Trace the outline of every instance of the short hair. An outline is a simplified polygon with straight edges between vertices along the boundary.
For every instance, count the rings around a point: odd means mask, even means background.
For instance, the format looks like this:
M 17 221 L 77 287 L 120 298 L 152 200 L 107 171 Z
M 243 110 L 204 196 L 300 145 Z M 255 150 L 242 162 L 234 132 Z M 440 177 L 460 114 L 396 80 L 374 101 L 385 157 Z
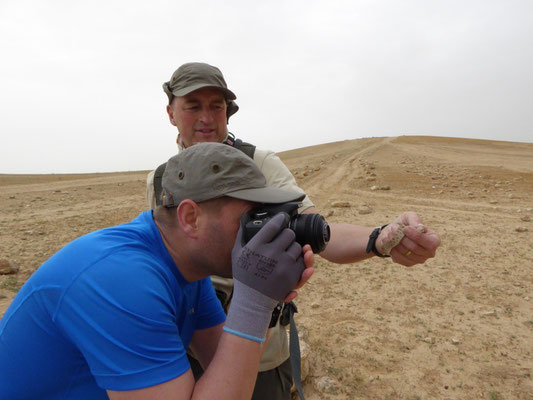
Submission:
M 177 216 L 177 210 L 178 206 L 171 207 L 161 206 L 157 206 L 153 212 L 154 219 L 160 224 L 168 228 L 175 228 L 180 225 Z M 230 202 L 235 199 L 225 196 L 197 203 L 201 208 L 211 215 L 218 212 L 223 208 Z

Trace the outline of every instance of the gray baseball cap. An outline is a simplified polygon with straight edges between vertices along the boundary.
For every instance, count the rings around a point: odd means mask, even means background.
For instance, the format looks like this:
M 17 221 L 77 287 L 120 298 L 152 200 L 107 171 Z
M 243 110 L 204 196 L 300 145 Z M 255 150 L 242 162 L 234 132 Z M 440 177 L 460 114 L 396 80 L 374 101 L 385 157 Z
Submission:
M 168 160 L 166 168 L 162 178 L 162 204 L 167 207 L 178 206 L 183 200 L 188 199 L 198 202 L 219 198 L 225 196 L 260 203 L 275 204 L 301 200 L 305 197 L 304 193 L 289 191 L 267 186 L 265 177 L 253 160 L 241 151 L 226 144 L 216 143 L 199 143 L 182 151 Z

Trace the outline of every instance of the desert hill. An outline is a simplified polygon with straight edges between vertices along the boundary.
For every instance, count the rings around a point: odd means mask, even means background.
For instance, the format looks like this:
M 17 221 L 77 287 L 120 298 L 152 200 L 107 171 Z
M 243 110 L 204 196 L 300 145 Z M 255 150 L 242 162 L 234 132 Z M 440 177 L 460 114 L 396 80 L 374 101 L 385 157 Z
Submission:
M 316 274 L 298 297 L 299 314 L 297 318 L 307 350 L 306 365 L 309 370 L 305 385 L 307 399 L 533 399 L 533 180 L 533 144 L 449 138 L 404 136 L 400 137 L 359 139 L 297 149 L 279 154 L 323 215 L 330 221 L 376 226 L 390 222 L 403 212 L 409 210 L 419 213 L 426 224 L 441 234 L 442 246 L 436 257 L 424 265 L 407 269 L 388 260 L 375 258 L 355 264 L 335 265 L 318 258 Z M 0 175 L 0 259 L 7 260 L 18 269 L 17 273 L 0 275 L 0 316 L 5 311 L 19 287 L 42 262 L 71 240 L 90 231 L 130 220 L 145 208 L 145 171 L 125 173 L 61 175 Z

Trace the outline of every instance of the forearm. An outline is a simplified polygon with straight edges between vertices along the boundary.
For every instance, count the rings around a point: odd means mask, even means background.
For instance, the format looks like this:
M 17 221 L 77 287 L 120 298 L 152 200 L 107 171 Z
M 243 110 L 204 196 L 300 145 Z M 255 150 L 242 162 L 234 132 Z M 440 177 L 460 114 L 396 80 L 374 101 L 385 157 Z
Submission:
M 334 223 L 330 223 L 331 237 L 326 249 L 319 255 L 329 261 L 340 264 L 357 262 L 373 256 L 373 253 L 366 253 L 366 247 L 368 242 L 369 236 L 374 228 L 348 224 Z
M 381 230 L 375 244 L 376 250 L 382 254 L 386 243 L 393 247 L 390 253 L 392 261 L 408 267 L 416 264 L 420 264 L 435 256 L 436 251 L 440 244 L 440 238 L 436 232 L 424 226 L 419 216 L 413 212 L 405 212 L 393 222 L 389 222 L 387 228 Z M 366 249 L 369 241 L 369 236 L 376 227 L 366 227 L 348 224 L 331 223 L 330 227 L 331 233 L 330 241 L 325 249 L 320 255 L 329 261 L 337 263 L 353 263 L 375 256 L 373 252 L 367 253 Z M 400 238 L 400 242 L 394 241 L 396 234 L 400 228 L 403 234 Z M 313 207 L 304 211 L 306 213 L 316 212 Z
M 192 399 L 206 399 L 210 398 L 223 399 L 250 399 L 253 391 L 258 371 L 258 366 L 262 351 L 263 344 L 224 332 L 221 337 L 217 350 L 211 362 L 200 379 L 195 385 Z

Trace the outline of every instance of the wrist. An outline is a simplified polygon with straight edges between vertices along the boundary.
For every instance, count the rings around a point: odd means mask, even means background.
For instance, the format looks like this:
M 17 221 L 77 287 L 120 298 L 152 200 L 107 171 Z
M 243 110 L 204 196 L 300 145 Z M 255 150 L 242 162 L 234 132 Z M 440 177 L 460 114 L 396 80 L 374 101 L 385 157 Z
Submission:
M 234 279 L 234 294 L 223 331 L 251 340 L 258 342 L 264 342 L 269 325 L 272 318 L 272 311 L 277 304 L 277 301 Z

